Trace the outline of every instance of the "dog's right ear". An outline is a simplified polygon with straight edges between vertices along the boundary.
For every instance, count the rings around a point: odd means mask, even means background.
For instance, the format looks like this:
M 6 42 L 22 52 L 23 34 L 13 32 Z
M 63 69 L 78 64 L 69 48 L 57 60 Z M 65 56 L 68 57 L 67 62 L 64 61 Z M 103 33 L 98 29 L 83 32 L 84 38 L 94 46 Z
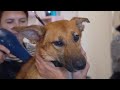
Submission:
M 78 17 L 74 17 L 70 20 L 72 21 L 76 21 L 75 22 L 80 31 L 83 31 L 85 26 L 82 24 L 85 22 L 90 23 L 89 19 L 88 18 Z
M 44 27 L 45 26 L 33 25 L 30 26 L 25 26 L 15 27 L 11 29 L 17 31 L 19 35 L 21 35 L 26 38 L 30 40 L 32 42 L 36 42 L 40 40 L 40 39 L 44 37 L 46 30 Z

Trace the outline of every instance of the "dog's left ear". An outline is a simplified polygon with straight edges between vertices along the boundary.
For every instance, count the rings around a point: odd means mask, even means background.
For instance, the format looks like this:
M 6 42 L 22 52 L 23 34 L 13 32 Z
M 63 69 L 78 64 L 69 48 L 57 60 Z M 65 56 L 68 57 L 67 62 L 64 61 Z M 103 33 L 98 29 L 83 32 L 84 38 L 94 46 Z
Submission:
M 74 20 L 76 24 L 80 31 L 83 31 L 85 26 L 82 24 L 85 22 L 90 23 L 89 19 L 87 18 L 78 17 L 74 17 L 70 20 Z
M 32 42 L 36 42 L 40 40 L 40 39 L 44 37 L 46 31 L 44 27 L 45 26 L 33 25 L 30 26 L 25 26 L 15 27 L 11 29 L 14 30 L 19 33 L 17 34 L 20 35 L 28 39 Z

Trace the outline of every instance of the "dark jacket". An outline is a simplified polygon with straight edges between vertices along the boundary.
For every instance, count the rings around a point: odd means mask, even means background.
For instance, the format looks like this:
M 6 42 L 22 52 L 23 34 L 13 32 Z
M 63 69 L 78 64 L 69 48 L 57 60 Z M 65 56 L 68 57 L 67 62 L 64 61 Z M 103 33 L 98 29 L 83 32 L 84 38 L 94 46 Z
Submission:
M 119 34 L 115 36 L 114 35 L 111 45 L 111 50 L 112 64 L 112 73 L 113 73 L 111 77 L 111 79 L 120 79 L 120 34 Z M 120 28 L 118 29 L 117 27 L 116 29 L 118 32 Z
M 0 79 L 15 79 L 17 73 L 20 69 L 22 65 L 22 63 L 18 63 L 20 62 L 9 60 L 11 61 L 4 61 L 4 63 L 0 64 Z

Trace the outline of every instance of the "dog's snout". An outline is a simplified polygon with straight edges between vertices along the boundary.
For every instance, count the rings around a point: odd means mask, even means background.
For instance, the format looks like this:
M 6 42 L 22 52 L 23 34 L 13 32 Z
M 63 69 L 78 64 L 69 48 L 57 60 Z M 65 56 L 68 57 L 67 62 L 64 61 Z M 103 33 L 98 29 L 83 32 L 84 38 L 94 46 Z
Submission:
M 81 70 L 85 68 L 86 64 L 86 60 L 84 59 L 80 59 L 82 60 L 78 60 L 73 63 L 73 67 L 77 70 Z
M 86 66 L 86 60 L 83 56 L 83 58 L 78 58 L 80 59 L 77 58 L 73 59 L 72 62 L 67 63 L 65 66 L 66 69 L 70 72 L 75 72 L 79 70 L 83 70 Z

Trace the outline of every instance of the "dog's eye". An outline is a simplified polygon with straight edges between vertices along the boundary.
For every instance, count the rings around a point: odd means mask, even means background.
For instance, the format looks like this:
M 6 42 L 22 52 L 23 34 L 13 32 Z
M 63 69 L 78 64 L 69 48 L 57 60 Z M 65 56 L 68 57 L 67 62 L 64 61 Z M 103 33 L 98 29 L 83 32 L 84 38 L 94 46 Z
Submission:
M 52 43 L 56 46 L 60 46 L 59 47 L 65 46 L 64 45 L 63 41 L 55 41 Z
M 79 35 L 75 35 L 74 33 L 73 38 L 76 43 L 79 39 Z

